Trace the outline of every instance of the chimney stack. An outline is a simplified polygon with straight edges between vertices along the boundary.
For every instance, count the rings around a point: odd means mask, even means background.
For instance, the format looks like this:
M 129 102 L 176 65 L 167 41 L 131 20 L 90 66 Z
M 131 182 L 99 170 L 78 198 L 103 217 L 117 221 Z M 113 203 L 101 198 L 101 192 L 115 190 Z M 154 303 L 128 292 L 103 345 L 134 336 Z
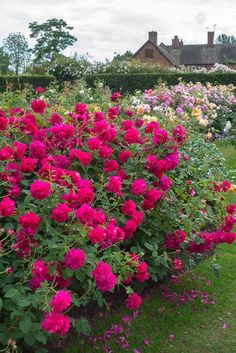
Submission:
M 183 44 L 182 39 L 180 43 L 178 36 L 176 34 L 172 40 L 172 45 L 173 49 L 178 49 L 180 46 L 181 45 Z
M 212 48 L 214 44 L 214 31 L 208 31 L 207 36 L 207 46 L 210 48 Z
M 150 32 L 149 33 L 149 39 L 153 44 L 157 45 L 157 32 L 156 31 L 152 31 Z

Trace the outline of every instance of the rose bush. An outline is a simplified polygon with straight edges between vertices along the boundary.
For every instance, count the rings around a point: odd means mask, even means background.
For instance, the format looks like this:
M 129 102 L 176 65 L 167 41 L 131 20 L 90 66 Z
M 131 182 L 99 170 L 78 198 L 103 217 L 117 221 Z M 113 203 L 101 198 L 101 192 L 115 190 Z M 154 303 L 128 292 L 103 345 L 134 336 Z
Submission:
M 80 332 L 89 332 L 86 320 L 81 315 L 80 309 L 94 300 L 100 307 L 106 303 L 106 293 L 117 289 L 125 291 L 127 295 L 124 305 L 131 310 L 136 310 L 141 304 L 140 293 L 149 278 L 157 282 L 173 271 L 187 270 L 208 251 L 213 249 L 216 244 L 233 242 L 236 236 L 232 231 L 236 219 L 234 205 L 224 209 L 223 194 L 233 188 L 224 174 L 222 158 L 216 147 L 208 144 L 199 136 L 193 136 L 180 125 L 166 124 L 163 128 L 161 120 L 154 117 L 143 118 L 136 114 L 119 94 L 112 94 L 110 102 L 102 100 L 104 110 L 78 102 L 69 110 L 65 98 L 53 95 L 51 99 L 37 96 L 22 107 L 0 109 L 0 159 L 1 163 L 0 176 L 0 230 L 1 240 L 0 277 L 1 307 L 0 344 L 7 350 L 15 349 L 16 342 L 34 347 L 34 351 L 50 337 L 66 335 L 72 326 Z

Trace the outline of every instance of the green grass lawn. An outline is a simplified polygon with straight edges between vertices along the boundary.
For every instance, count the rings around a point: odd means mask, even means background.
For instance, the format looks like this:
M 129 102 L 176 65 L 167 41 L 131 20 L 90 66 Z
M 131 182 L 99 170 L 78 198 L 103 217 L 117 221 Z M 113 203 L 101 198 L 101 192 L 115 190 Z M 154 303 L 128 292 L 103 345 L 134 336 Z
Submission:
M 214 298 L 215 304 L 202 304 L 199 300 L 182 305 L 178 307 L 174 304 L 163 299 L 158 293 L 144 300 L 138 317 L 132 321 L 130 337 L 128 339 L 129 345 L 128 353 L 133 353 L 135 348 L 139 348 L 142 353 L 236 353 L 236 241 L 232 246 L 222 245 L 218 247 L 215 257 L 220 266 L 220 276 L 216 277 L 210 269 L 210 265 L 215 258 L 210 258 L 199 265 L 194 271 L 183 276 L 180 284 L 171 284 L 171 288 L 180 294 L 185 289 L 194 289 L 208 292 L 211 297 Z M 121 317 L 123 313 L 117 313 L 103 320 L 99 320 L 97 327 L 93 330 L 96 336 L 115 323 L 122 323 Z M 66 353 L 83 353 L 102 352 L 101 345 L 96 350 L 91 346 L 88 345 L 80 339 L 74 346 L 67 349 Z M 229 169 L 236 169 L 236 151 L 232 146 L 220 147 L 226 159 L 226 167 Z M 113 353 L 118 353 L 124 350 L 111 341 L 113 348 Z M 236 194 L 232 194 L 227 197 L 230 203 L 236 203 Z M 143 340 L 146 336 L 149 340 L 149 345 L 145 345 Z M 169 335 L 174 335 L 174 339 L 170 340 Z

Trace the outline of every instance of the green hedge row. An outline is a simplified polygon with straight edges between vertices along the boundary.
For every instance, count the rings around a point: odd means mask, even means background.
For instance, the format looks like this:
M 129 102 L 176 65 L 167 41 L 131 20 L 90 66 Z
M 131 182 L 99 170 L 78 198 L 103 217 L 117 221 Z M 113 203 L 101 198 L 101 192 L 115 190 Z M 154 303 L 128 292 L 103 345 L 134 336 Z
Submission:
M 99 74 L 89 75 L 85 76 L 85 80 L 90 87 L 93 87 L 96 81 L 101 80 L 114 91 L 128 92 L 132 93 L 136 90 L 141 90 L 150 89 L 154 87 L 160 80 L 166 82 L 168 86 L 176 84 L 181 80 L 185 82 L 198 82 L 205 83 L 209 82 L 213 84 L 232 84 L 236 86 L 236 74 L 234 73 L 192 73 L 169 73 L 163 72 L 165 73 L 141 74 Z
M 0 92 L 5 92 L 8 87 L 14 90 L 21 89 L 25 87 L 30 85 L 34 87 L 46 87 L 51 83 L 55 81 L 55 77 L 50 75 L 25 75 L 19 76 L 1 75 L 0 78 Z

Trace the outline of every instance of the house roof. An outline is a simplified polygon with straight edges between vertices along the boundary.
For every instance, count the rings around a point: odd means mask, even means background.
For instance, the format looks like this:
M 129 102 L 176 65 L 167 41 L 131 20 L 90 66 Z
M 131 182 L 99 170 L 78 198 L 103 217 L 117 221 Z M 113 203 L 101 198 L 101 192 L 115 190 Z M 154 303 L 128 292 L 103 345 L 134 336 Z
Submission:
M 236 45 L 228 44 L 214 44 L 213 47 L 209 47 L 207 44 L 191 45 L 184 45 L 176 50 L 171 46 L 167 46 L 162 43 L 158 47 L 164 48 L 174 60 L 179 64 L 176 65 L 211 65 L 217 63 L 225 64 L 231 61 L 236 61 Z
M 161 52 L 172 65 L 177 66 L 178 66 L 178 64 L 173 56 L 172 56 L 164 45 L 159 45 L 159 46 L 154 44 L 151 40 L 147 40 L 136 52 L 133 56 L 133 57 L 137 56 L 142 49 L 148 44 L 152 44 L 153 47 Z

